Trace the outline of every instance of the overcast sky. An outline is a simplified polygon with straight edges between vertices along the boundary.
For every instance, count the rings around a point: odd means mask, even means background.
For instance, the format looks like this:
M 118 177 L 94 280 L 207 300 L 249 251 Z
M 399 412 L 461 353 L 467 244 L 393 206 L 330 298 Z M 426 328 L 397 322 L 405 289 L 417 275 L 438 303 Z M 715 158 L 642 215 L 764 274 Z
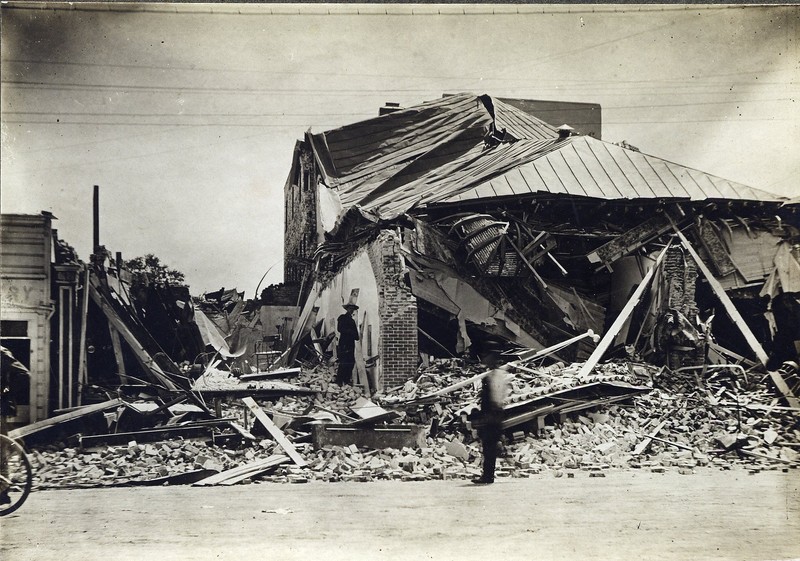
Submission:
M 193 293 L 236 287 L 251 297 L 264 272 L 270 271 L 262 286 L 282 281 L 283 191 L 294 144 L 310 126 L 316 132 L 373 117 L 387 100 L 406 107 L 458 91 L 521 98 L 601 103 L 604 141 L 628 141 L 641 151 L 751 186 L 786 195 L 800 195 L 799 7 L 655 6 L 414 5 L 50 4 L 46 6 L 11 2 L 2 5 L 2 212 L 54 213 L 59 234 L 88 261 L 92 237 L 92 185 L 100 185 L 101 243 L 128 258 L 153 252 L 170 266 L 185 272 Z

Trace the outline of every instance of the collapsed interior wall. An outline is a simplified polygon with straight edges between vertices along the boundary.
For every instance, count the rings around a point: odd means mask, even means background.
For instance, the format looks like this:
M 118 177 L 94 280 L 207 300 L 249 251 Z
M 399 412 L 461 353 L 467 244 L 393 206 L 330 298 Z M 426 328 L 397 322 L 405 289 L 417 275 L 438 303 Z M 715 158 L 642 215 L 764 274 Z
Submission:
M 300 345 L 311 346 L 318 352 L 335 359 L 337 330 L 337 318 L 345 312 L 343 305 L 349 302 L 353 289 L 357 289 L 357 299 L 356 324 L 359 330 L 359 340 L 356 344 L 356 361 L 365 367 L 368 363 L 373 370 L 369 373 L 380 384 L 383 371 L 382 360 L 374 361 L 373 357 L 380 354 L 381 336 L 381 320 L 379 288 L 370 253 L 370 247 L 363 245 L 337 273 L 315 281 L 306 300 L 297 323 L 297 328 L 293 336 L 292 346 L 296 348 Z

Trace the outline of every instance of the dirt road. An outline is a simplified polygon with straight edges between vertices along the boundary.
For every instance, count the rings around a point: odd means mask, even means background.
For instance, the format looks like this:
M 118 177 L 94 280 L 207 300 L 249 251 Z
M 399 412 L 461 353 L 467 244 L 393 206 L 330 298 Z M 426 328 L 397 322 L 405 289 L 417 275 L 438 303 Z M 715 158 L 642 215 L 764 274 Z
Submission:
M 500 479 L 494 486 L 476 487 L 464 481 L 278 484 L 255 484 L 221 488 L 168 487 L 43 491 L 34 494 L 18 513 L 0 520 L 1 556 L 4 561 L 128 560 L 272 559 L 281 560 L 446 560 L 587 559 L 766 560 L 800 558 L 800 470 L 752 473 L 742 470 L 726 472 L 710 471 L 689 475 L 630 471 L 609 473 L 602 479 L 581 471 L 573 478 L 542 475 L 529 479 Z

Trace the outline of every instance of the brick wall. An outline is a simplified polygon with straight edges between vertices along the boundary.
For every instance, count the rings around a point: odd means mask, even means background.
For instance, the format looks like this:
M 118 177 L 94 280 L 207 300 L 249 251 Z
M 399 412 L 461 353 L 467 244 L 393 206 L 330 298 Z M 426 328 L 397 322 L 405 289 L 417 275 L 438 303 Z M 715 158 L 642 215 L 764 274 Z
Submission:
M 684 252 L 682 246 L 674 245 L 669 248 L 665 257 L 663 274 L 667 282 L 667 292 L 668 308 L 677 310 L 692 327 L 696 326 L 696 320 L 698 313 L 698 309 L 695 299 L 696 282 L 698 275 L 697 266 L 690 255 Z M 670 350 L 666 359 L 667 365 L 672 369 L 695 365 L 702 364 L 703 356 L 702 345 L 699 349 L 687 350 L 678 342 L 680 348 Z
M 381 384 L 385 388 L 402 384 L 416 375 L 418 363 L 418 325 L 417 302 L 405 280 L 405 265 L 400 249 L 401 239 L 395 231 L 383 230 L 369 248 L 369 255 L 378 286 L 380 325 L 378 352 L 380 356 L 383 377 Z
M 296 150 L 297 163 L 286 183 L 284 191 L 285 215 L 284 248 L 284 283 L 296 285 L 300 284 L 305 274 L 309 273 L 313 255 L 317 244 L 317 200 L 316 169 L 313 157 L 305 143 L 298 143 Z

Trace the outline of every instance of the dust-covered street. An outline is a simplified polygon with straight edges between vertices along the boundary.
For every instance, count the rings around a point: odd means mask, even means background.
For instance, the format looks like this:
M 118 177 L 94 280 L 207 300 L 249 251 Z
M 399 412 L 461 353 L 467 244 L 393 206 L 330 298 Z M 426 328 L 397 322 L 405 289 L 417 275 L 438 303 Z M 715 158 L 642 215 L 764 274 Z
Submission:
M 40 491 L 33 494 L 21 510 L 2 520 L 2 556 L 3 560 L 186 559 L 279 559 L 283 561 L 318 559 L 431 559 L 440 560 L 497 559 L 680 559 L 770 560 L 800 558 L 800 478 L 796 469 L 751 473 L 743 468 L 730 471 L 704 470 L 692 475 L 638 471 L 611 472 L 602 478 L 579 472 L 572 478 L 541 475 L 526 479 L 499 479 L 496 485 L 477 487 L 464 480 L 409 482 L 274 484 L 244 485 L 220 488 L 172 487 Z

